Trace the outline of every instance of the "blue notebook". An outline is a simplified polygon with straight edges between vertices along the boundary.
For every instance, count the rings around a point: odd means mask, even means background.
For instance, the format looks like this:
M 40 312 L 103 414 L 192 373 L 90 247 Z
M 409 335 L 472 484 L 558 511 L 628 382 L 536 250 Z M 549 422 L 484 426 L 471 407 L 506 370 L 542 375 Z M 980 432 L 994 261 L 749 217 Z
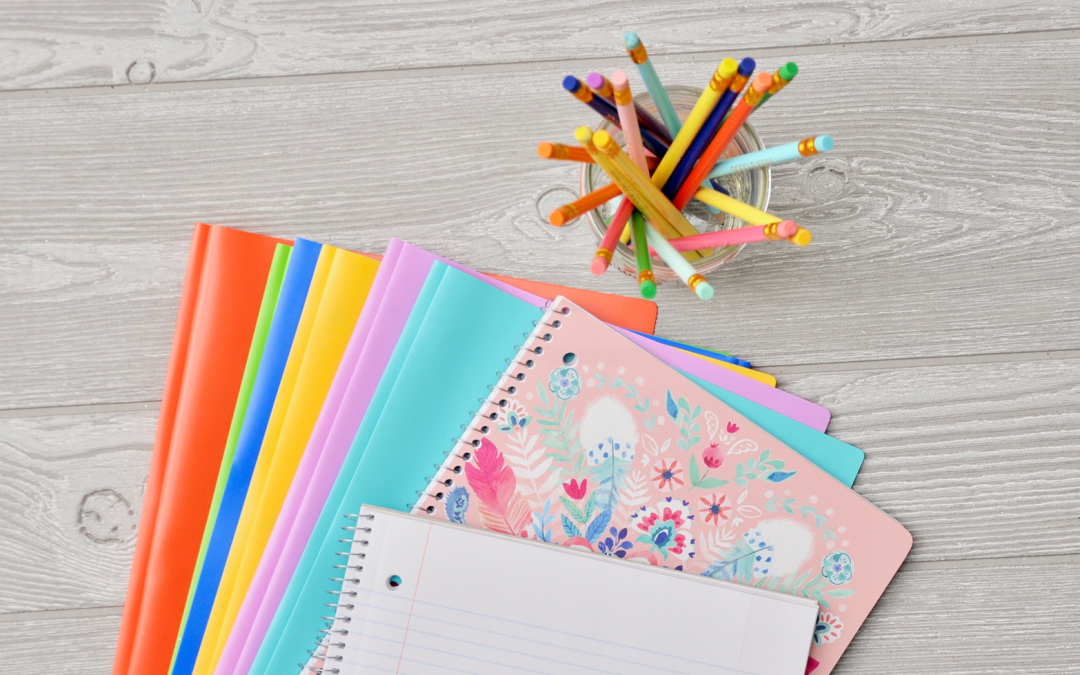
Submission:
M 215 523 L 184 631 L 180 636 L 171 675 L 191 675 L 197 657 L 269 420 L 322 245 L 297 238 L 287 265 L 263 352 Z

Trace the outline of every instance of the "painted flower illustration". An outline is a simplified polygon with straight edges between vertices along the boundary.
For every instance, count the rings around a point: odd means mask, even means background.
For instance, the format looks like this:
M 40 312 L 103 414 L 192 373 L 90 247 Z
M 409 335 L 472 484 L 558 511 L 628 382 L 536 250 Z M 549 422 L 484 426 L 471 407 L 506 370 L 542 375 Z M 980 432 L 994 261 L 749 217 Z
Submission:
M 821 612 L 813 634 L 813 643 L 819 646 L 830 643 L 839 638 L 843 628 L 843 624 L 838 617 L 827 612 Z
M 847 553 L 839 550 L 828 554 L 824 558 L 822 562 L 822 576 L 826 578 L 832 585 L 841 585 L 845 584 L 851 580 L 853 576 L 853 562 L 851 556 Z
M 712 443 L 702 454 L 702 461 L 708 468 L 712 469 L 720 467 L 723 463 L 724 459 L 723 452 L 716 443 Z
M 678 460 L 673 460 L 669 463 L 661 458 L 653 468 L 655 474 L 652 480 L 657 483 L 659 489 L 667 489 L 672 492 L 676 486 L 681 486 L 684 484 L 683 480 L 679 477 L 682 471 L 678 466 Z
M 731 511 L 731 507 L 727 505 L 727 499 L 725 494 L 714 494 L 709 498 L 701 497 L 701 507 L 698 512 L 705 514 L 704 522 L 708 523 L 711 522 L 718 525 L 721 520 L 728 520 L 727 512 Z
M 694 517 L 689 503 L 681 499 L 668 497 L 653 506 L 643 506 L 631 516 L 631 524 L 635 531 L 640 533 L 635 541 L 648 545 L 652 551 L 659 552 L 666 561 L 670 555 L 684 561 L 694 556 L 693 552 L 695 541 L 691 532 L 691 522 Z
M 551 374 L 549 382 L 549 389 L 559 398 L 563 400 L 568 400 L 579 394 L 581 389 L 581 384 L 580 377 L 576 369 L 569 367 L 555 369 Z
M 574 500 L 579 500 L 583 498 L 587 491 L 587 479 L 583 479 L 579 482 L 575 479 L 571 479 L 569 483 L 562 483 L 564 490 L 569 497 Z
M 525 428 L 529 420 L 525 406 L 515 400 L 510 400 L 507 405 L 499 409 L 499 430 L 506 433 L 510 433 Z
M 738 425 L 733 422 L 728 422 L 726 426 L 727 432 L 730 434 L 736 433 L 739 429 Z

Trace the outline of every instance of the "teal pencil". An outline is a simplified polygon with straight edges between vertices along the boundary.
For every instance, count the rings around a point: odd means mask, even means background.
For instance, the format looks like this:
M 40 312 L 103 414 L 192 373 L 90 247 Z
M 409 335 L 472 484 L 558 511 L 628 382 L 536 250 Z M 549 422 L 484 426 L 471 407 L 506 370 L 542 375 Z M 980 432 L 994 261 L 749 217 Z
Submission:
M 758 151 L 737 156 L 717 163 L 708 175 L 710 179 L 723 177 L 741 171 L 765 167 L 832 150 L 833 146 L 833 138 L 828 135 L 821 135 Z M 704 187 L 709 187 L 706 183 L 702 183 Z
M 635 32 L 627 32 L 624 37 L 624 44 L 631 58 L 636 65 L 650 95 L 657 107 L 658 111 L 672 138 L 678 135 L 681 128 L 681 122 L 671 102 L 669 97 L 648 57 L 647 51 Z

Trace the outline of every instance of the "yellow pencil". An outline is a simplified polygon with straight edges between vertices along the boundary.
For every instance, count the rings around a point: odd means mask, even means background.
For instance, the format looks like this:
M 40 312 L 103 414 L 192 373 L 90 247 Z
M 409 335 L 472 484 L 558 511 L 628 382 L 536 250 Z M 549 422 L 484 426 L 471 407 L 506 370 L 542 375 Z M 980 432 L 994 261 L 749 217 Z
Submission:
M 710 82 L 701 94 L 672 144 L 653 174 L 652 178 L 654 185 L 662 189 L 682 157 L 724 92 L 730 84 L 738 68 L 738 62 L 731 58 L 727 58 L 720 64 Z
M 666 238 L 674 238 L 669 232 L 687 228 L 696 231 L 683 215 L 651 181 L 649 177 L 636 166 L 606 131 L 600 130 L 594 133 L 584 127 L 578 130 L 579 142 L 584 138 L 592 143 L 581 142 L 597 160 L 623 192 L 646 217 Z
M 758 209 L 717 191 L 707 188 L 701 188 L 694 194 L 694 198 L 719 210 L 742 220 L 750 225 L 756 226 L 767 225 L 783 221 L 783 219 Z M 811 236 L 810 232 L 800 227 L 794 236 L 788 240 L 800 246 L 804 246 L 810 243 Z

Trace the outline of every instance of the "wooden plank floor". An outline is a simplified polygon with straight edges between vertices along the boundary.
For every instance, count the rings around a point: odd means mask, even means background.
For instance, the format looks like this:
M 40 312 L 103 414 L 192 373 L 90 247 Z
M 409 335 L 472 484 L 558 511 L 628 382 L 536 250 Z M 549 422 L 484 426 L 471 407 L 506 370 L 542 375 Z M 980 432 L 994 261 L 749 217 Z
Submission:
M 111 664 L 192 222 L 199 220 L 379 252 L 392 234 L 481 269 L 631 294 L 629 278 L 587 274 L 591 236 L 581 223 L 554 231 L 542 221 L 543 210 L 576 187 L 575 167 L 536 160 L 533 149 L 539 140 L 566 140 L 591 114 L 559 89 L 561 75 L 629 66 L 618 40 L 624 28 L 641 32 L 666 81 L 701 85 L 722 56 L 754 55 L 769 70 L 792 58 L 802 67 L 799 79 L 753 118 L 768 145 L 828 131 L 838 142 L 834 153 L 775 170 L 771 210 L 813 230 L 813 246 L 750 249 L 712 278 L 719 298 L 704 305 L 673 284 L 660 288 L 660 334 L 737 352 L 777 375 L 782 387 L 834 411 L 830 433 L 868 452 L 855 489 L 905 524 L 916 538 L 911 556 L 842 661 L 838 673 L 1080 673 L 1080 240 L 1080 91 L 1073 60 L 1080 51 L 1080 5 L 1071 2 L 868 0 L 637 4 L 463 0 L 442 3 L 243 0 L 0 0 L 0 591 L 0 663 L 39 670 L 45 641 L 50 673 L 105 674 Z

